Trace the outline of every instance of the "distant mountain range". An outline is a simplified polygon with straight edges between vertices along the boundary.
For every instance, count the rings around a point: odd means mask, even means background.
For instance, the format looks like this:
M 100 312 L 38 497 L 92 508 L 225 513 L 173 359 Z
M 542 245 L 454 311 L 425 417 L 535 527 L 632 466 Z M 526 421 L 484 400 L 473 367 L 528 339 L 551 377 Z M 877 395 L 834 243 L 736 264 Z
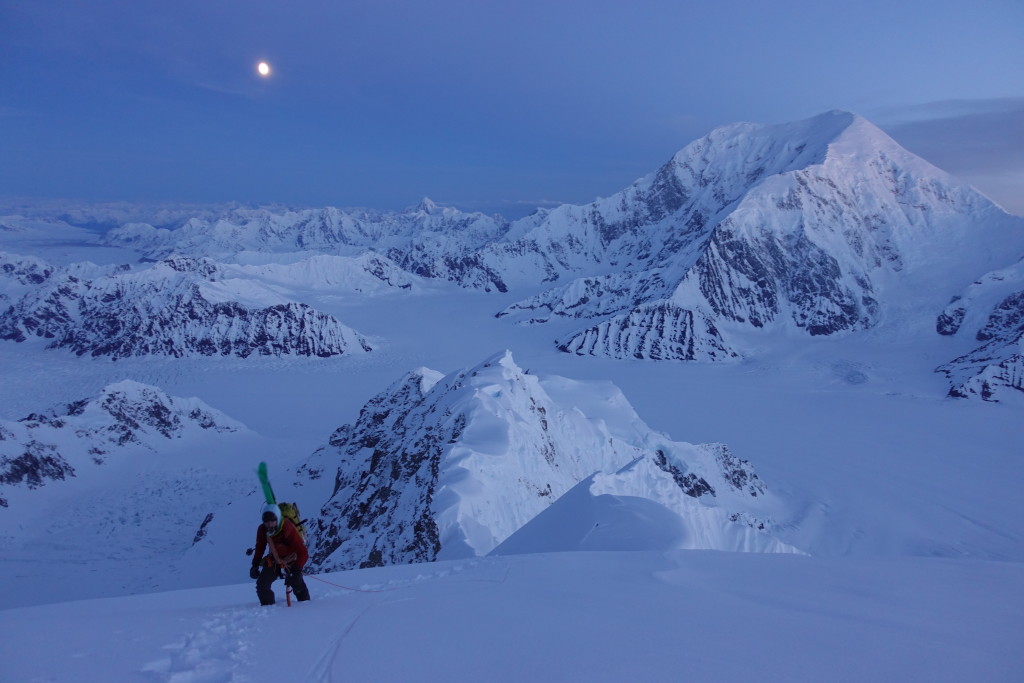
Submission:
M 1024 289 L 1018 275 L 1024 251 L 1024 218 L 1008 215 L 982 195 L 905 150 L 866 119 L 836 110 L 805 121 L 781 125 L 736 124 L 716 129 L 622 192 L 586 205 L 542 210 L 515 222 L 438 206 L 429 200 L 401 213 L 327 209 L 295 211 L 239 208 L 172 221 L 166 206 L 157 215 L 174 227 L 128 222 L 106 232 L 106 243 L 136 250 L 155 265 L 84 276 L 8 254 L 0 272 L 18 285 L 0 322 L 0 336 L 20 341 L 42 336 L 50 345 L 96 355 L 326 355 L 370 351 L 372 344 L 337 320 L 267 290 L 267 284 L 309 286 L 308 277 L 369 283 L 372 288 L 413 288 L 438 280 L 487 291 L 524 292 L 524 299 L 495 313 L 517 324 L 538 325 L 555 320 L 576 321 L 579 327 L 556 342 L 567 353 L 626 359 L 728 361 L 756 354 L 758 339 L 795 331 L 797 338 L 837 336 L 877 329 L 881 334 L 974 336 L 978 345 L 937 368 L 950 379 L 950 395 L 996 400 L 1006 391 L 1023 390 Z M 79 214 L 64 207 L 61 218 L 105 224 L 96 211 Z M 118 330 L 116 321 L 147 320 L 147 332 Z M 128 214 L 116 206 L 106 224 Z

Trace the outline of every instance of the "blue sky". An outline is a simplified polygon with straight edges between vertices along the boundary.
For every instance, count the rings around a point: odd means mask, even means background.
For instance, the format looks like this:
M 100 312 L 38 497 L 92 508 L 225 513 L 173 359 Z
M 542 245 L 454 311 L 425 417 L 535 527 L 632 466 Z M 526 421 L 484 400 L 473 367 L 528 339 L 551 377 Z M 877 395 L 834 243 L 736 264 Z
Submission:
M 857 2 L 723 0 L 705 3 L 653 0 L 618 1 L 344 0 L 285 3 L 275 0 L 179 0 L 162 4 L 129 0 L 0 0 L 0 195 L 98 200 L 283 203 L 400 209 L 426 196 L 461 208 L 521 215 L 541 204 L 580 203 L 618 191 L 715 126 L 738 121 L 777 122 L 800 119 L 834 108 L 856 111 L 882 126 L 907 147 L 979 187 L 1010 210 L 1024 214 L 1024 9 L 1020 0 Z M 256 74 L 261 59 L 274 69 L 268 79 Z

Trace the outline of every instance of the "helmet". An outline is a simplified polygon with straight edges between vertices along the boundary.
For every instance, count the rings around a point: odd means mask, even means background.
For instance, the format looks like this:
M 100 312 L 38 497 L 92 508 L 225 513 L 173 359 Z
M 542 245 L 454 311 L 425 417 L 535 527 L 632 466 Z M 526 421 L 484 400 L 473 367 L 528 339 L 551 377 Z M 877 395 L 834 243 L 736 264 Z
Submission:
M 276 520 L 280 523 L 282 516 L 278 505 L 274 504 L 268 504 L 263 507 L 261 518 L 263 522 L 265 522 L 272 518 Z

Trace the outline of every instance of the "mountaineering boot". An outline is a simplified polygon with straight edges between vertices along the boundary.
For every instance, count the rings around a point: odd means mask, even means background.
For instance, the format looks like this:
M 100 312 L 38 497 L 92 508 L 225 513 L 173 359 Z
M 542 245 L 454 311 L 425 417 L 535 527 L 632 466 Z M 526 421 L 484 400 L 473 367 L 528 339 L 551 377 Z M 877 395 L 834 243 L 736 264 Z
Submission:
M 264 565 L 260 572 L 256 585 L 256 591 L 261 605 L 265 606 L 275 604 L 276 599 L 275 594 L 271 588 L 273 581 L 276 580 L 278 572 L 277 567 Z

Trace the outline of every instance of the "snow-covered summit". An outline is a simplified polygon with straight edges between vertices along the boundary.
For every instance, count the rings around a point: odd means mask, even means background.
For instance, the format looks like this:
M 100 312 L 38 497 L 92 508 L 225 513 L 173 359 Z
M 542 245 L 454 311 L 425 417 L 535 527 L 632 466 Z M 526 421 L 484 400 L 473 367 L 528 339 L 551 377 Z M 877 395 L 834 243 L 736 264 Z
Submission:
M 426 280 L 441 280 L 488 292 L 524 293 L 496 315 L 522 325 L 561 322 L 554 346 L 567 353 L 624 359 L 730 361 L 756 355 L 779 340 L 786 345 L 871 331 L 878 338 L 934 340 L 934 319 L 975 280 L 1008 267 L 1024 255 L 1024 219 L 1007 214 L 978 192 L 908 151 L 865 118 L 846 111 L 831 111 L 800 121 L 777 124 L 736 123 L 717 128 L 677 152 L 664 165 L 617 193 L 584 205 L 565 205 L 540 211 L 515 222 L 441 206 L 427 198 L 402 212 L 327 209 L 234 209 L 217 214 L 204 213 L 166 228 L 134 222 L 108 232 L 106 242 L 156 260 L 181 255 L 261 268 L 274 287 L 290 287 L 288 278 L 317 278 L 316 292 L 349 285 L 335 274 L 349 267 L 312 259 L 364 258 L 366 270 L 390 287 L 415 289 Z M 308 259 L 307 273 L 278 268 Z M 961 357 L 975 350 L 963 344 L 949 356 Z M 380 289 L 353 285 L 362 294 Z
M 542 245 L 537 252 L 559 256 L 545 261 L 544 275 L 556 286 L 506 309 L 503 313 L 533 324 L 557 318 L 587 320 L 592 324 L 560 341 L 561 348 L 572 353 L 628 358 L 721 360 L 747 352 L 741 338 L 753 331 L 792 330 L 811 336 L 837 335 L 883 326 L 930 336 L 935 315 L 962 286 L 1024 252 L 1024 220 L 1008 215 L 979 193 L 907 151 L 864 118 L 844 112 L 831 112 L 805 121 L 779 125 L 736 124 L 717 129 L 677 153 L 668 163 L 622 192 L 586 206 L 557 208 L 524 234 L 521 242 Z M 520 269 L 490 264 L 498 273 L 519 273 Z M 504 250 L 519 254 L 528 251 L 521 245 Z
M 410 213 L 420 213 L 429 215 L 439 212 L 457 212 L 457 210 L 447 207 L 441 207 L 428 197 L 423 197 L 417 205 L 409 210 Z
M 772 534 L 773 523 L 766 517 L 774 499 L 749 465 L 720 444 L 693 446 L 653 432 L 643 423 L 618 389 L 609 383 L 576 382 L 559 377 L 540 378 L 521 369 L 506 350 L 473 367 L 444 377 L 425 368 L 409 374 L 366 404 L 355 424 L 341 428 L 301 471 L 323 477 L 336 468 L 334 493 L 318 515 L 313 561 L 319 567 L 375 566 L 478 556 L 489 553 L 579 485 L 573 503 L 561 507 L 577 510 L 579 497 L 621 501 L 644 500 L 643 507 L 662 511 L 650 524 L 673 520 L 663 546 L 788 552 L 794 550 Z M 579 537 L 560 548 L 568 551 L 583 541 Z M 516 542 L 520 550 L 534 545 L 523 537 Z

